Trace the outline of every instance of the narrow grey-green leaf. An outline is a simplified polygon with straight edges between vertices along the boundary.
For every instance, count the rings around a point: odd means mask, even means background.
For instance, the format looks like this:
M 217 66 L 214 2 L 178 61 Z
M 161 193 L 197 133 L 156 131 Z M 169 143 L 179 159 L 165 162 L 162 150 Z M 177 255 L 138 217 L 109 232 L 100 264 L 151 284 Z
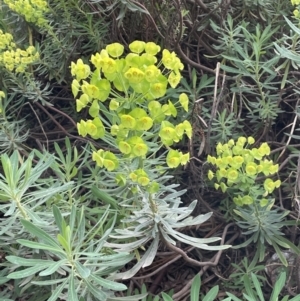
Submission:
M 91 272 L 90 269 L 89 269 L 81 264 L 80 262 L 76 261 L 75 262 L 75 266 L 78 273 L 83 279 L 85 279 L 89 277 Z
M 57 206 L 53 205 L 52 209 L 56 224 L 59 228 L 60 233 L 64 232 L 62 230 L 62 222 L 63 218 L 60 211 L 59 210 Z
M 64 282 L 53 291 L 51 297 L 46 301 L 56 301 L 59 297 L 64 288 L 66 287 L 69 280 L 69 278 L 66 278 Z
M 102 286 L 107 289 L 116 290 L 114 291 L 119 291 L 126 290 L 127 288 L 127 286 L 121 283 L 118 283 L 110 280 L 104 279 L 104 278 L 93 275 L 92 274 L 90 278 L 101 285 Z
M 24 258 L 15 256 L 6 256 L 5 258 L 10 262 L 17 265 L 24 266 L 31 266 L 43 264 L 46 266 L 49 264 L 50 264 L 54 261 L 49 260 L 37 259 Z
M 107 295 L 100 289 L 95 287 L 87 280 L 85 280 L 85 284 L 86 284 L 90 293 L 100 300 L 97 301 L 106 301 L 107 297 Z
M 214 301 L 216 297 L 218 294 L 219 290 L 219 286 L 217 285 L 212 288 L 210 290 L 203 299 L 202 301 Z
M 135 295 L 131 296 L 121 297 L 111 297 L 107 298 L 107 301 L 137 301 L 142 299 L 146 297 L 147 297 L 148 293 L 144 293 L 144 294 Z
M 60 279 L 49 280 L 35 281 L 31 281 L 32 284 L 44 286 L 53 285 L 60 283 L 61 283 L 66 279 L 62 278 Z
M 52 262 L 51 265 L 50 263 L 47 269 L 39 273 L 40 276 L 47 276 L 52 274 L 57 271 L 57 269 L 63 265 L 63 264 L 67 262 L 67 259 L 63 259 L 61 260 L 56 262 Z
M 49 235 L 46 232 L 32 224 L 32 223 L 28 221 L 23 219 L 21 222 L 25 229 L 33 235 L 41 239 L 45 242 L 54 247 L 59 247 L 59 246 L 55 240 Z
M 171 297 L 165 293 L 163 292 L 162 291 L 162 296 L 164 301 L 173 301 L 172 297 Z
M 262 290 L 259 282 L 257 276 L 253 273 L 251 273 L 252 280 L 256 290 L 256 292 L 260 300 L 260 301 L 264 301 L 264 298 Z
M 190 297 L 191 295 L 191 301 L 198 301 L 199 299 L 199 295 L 200 291 L 201 283 L 200 275 L 198 273 L 194 278 L 192 283 Z
M 44 265 L 38 265 L 33 267 L 32 267 L 19 271 L 14 272 L 8 275 L 7 277 L 11 279 L 19 279 L 27 277 L 37 273 L 38 272 L 48 267 Z
M 30 248 L 37 249 L 41 249 L 50 251 L 54 252 L 58 252 L 64 254 L 65 254 L 65 251 L 58 246 L 57 247 L 53 247 L 45 244 L 29 241 L 29 240 L 20 239 L 16 241 L 21 244 Z
M 73 273 L 72 273 L 69 278 L 69 282 L 68 299 L 66 300 L 71 301 L 78 301 L 78 297 L 76 292 L 75 285 L 74 277 Z
M 274 286 L 273 289 L 270 299 L 270 301 L 277 301 L 278 299 L 278 297 L 285 284 L 286 277 L 286 273 L 284 272 L 282 272 L 279 277 Z

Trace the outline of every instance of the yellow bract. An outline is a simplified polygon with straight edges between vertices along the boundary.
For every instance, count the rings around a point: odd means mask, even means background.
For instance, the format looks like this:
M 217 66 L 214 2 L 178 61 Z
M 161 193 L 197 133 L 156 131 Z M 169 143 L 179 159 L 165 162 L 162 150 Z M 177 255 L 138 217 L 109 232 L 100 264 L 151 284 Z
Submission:
M 124 46 L 122 44 L 118 43 L 112 43 L 114 44 L 107 45 L 106 48 L 107 53 L 111 56 L 117 58 L 115 57 L 119 57 L 123 54 L 124 50 Z

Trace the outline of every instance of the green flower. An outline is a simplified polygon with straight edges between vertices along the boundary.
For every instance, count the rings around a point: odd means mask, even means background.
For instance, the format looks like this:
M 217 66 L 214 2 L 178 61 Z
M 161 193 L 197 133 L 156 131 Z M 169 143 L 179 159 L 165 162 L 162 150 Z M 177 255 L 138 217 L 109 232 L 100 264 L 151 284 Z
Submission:
M 117 136 L 117 135 L 119 131 L 119 126 L 115 124 L 111 126 L 110 132 L 112 136 Z
M 76 97 L 80 89 L 80 85 L 78 81 L 75 79 L 74 78 L 71 85 L 73 96 Z
M 224 178 L 227 177 L 227 173 L 226 169 L 222 168 L 218 170 L 217 169 L 216 176 L 218 181 L 220 182 L 220 181 L 224 176 Z
M 247 140 L 245 137 L 239 137 L 237 143 L 235 143 L 241 147 L 245 147 L 244 146 Z
M 96 152 L 94 151 L 92 154 L 92 160 L 96 162 L 96 163 L 99 167 L 103 167 L 103 160 L 104 162 L 103 156 L 104 150 L 101 149 Z
M 144 143 L 139 143 L 135 144 L 132 150 L 132 152 L 135 156 L 139 157 L 143 157 L 146 156 L 146 155 L 148 151 L 148 146 Z
M 259 172 L 263 172 L 264 175 L 267 176 L 273 173 L 270 172 L 273 171 L 277 172 L 276 170 L 276 166 L 274 167 L 273 168 L 274 164 L 273 166 L 273 161 L 271 161 L 266 159 L 262 161 L 260 161 L 259 167 L 258 165 L 258 170 Z M 278 169 L 278 164 L 277 167 Z
M 214 174 L 210 169 L 208 172 L 208 176 L 209 180 L 212 180 L 214 176 Z
M 241 200 L 244 205 L 249 205 L 253 203 L 253 198 L 251 196 L 247 195 L 245 196 L 243 196 Z
M 83 59 L 78 59 L 76 64 L 73 62 L 71 62 L 71 72 L 72 76 L 76 76 L 76 79 L 79 81 L 83 79 L 86 79 L 90 74 L 90 69 L 89 65 L 84 64 L 82 60 Z
M 146 186 L 150 183 L 150 179 L 147 177 L 143 176 L 139 176 L 137 180 L 137 183 L 141 185 L 142 186 Z
M 162 112 L 163 110 L 164 115 L 168 116 L 172 115 L 174 117 L 178 116 L 177 115 L 177 111 L 175 107 L 171 101 L 169 100 L 168 99 L 168 104 L 164 104 L 162 107 Z
M 269 202 L 268 199 L 264 198 L 260 200 L 260 206 L 263 207 L 267 206 Z
M 279 180 L 275 181 L 275 182 L 271 179 L 266 179 L 264 182 L 264 187 L 267 193 L 271 193 L 273 192 L 275 188 L 279 188 L 281 184 L 281 181 Z
M 146 44 L 145 42 L 141 41 L 137 41 L 139 40 L 135 41 L 130 44 L 129 45 L 130 50 L 134 53 L 140 54 L 140 53 L 144 51 Z
M 181 154 L 181 159 L 180 163 L 181 165 L 185 165 L 189 162 L 190 158 L 190 154 L 188 153 L 184 153 L 186 154 Z
M 216 163 L 216 158 L 209 155 L 207 157 L 207 162 L 212 164 L 215 165 Z
M 269 169 L 269 171 L 271 175 L 277 173 L 279 169 L 279 165 L 277 164 L 275 165 L 271 165 Z
M 96 98 L 103 102 L 107 99 L 109 95 L 111 90 L 111 86 L 110 82 L 106 79 L 99 79 L 101 80 L 97 80 L 94 84 L 98 89 L 98 94 L 97 92 Z
M 147 116 L 146 116 L 139 118 L 136 122 L 136 126 L 135 128 L 136 130 L 147 131 L 151 129 L 153 125 L 153 119 Z
M 186 112 L 188 112 L 188 108 L 189 100 L 187 95 L 185 94 L 187 93 L 181 93 L 179 96 L 179 101 L 181 105 Z
M 81 137 L 86 137 L 87 133 L 88 134 L 86 126 L 86 122 L 83 120 L 81 120 L 80 123 L 77 123 L 77 128 L 79 135 L 83 136 Z
M 149 66 L 144 70 L 144 74 L 146 81 L 148 81 L 150 83 L 156 82 L 157 81 L 157 77 L 161 74 L 161 72 L 155 65 L 151 65 Z
M 261 160 L 264 155 L 265 154 L 263 154 L 258 150 L 260 149 L 255 148 L 254 147 L 251 151 L 252 156 L 257 160 Z
M 220 156 L 223 152 L 223 145 L 219 142 L 216 147 L 217 155 Z
M 86 94 L 82 94 L 79 99 L 76 99 L 76 108 L 77 112 L 79 112 L 84 108 L 85 108 L 90 101 L 90 97 Z
M 270 154 L 270 149 L 269 145 L 265 142 L 263 143 L 262 143 L 259 149 L 260 153 L 263 155 L 261 156 L 268 155 Z
M 166 94 L 167 86 L 165 83 L 157 82 L 159 83 L 152 83 L 150 84 L 150 88 L 149 92 L 152 97 L 156 99 L 157 98 L 163 97 Z
M 247 164 L 245 170 L 246 170 L 246 174 L 250 176 L 255 176 L 257 173 L 257 164 L 253 163 L 255 162 L 250 162 L 248 163 Z
M 221 190 L 224 194 L 225 193 L 228 187 L 227 187 L 225 183 L 222 182 L 220 185 Z
M 109 108 L 112 112 L 113 111 L 117 110 L 120 104 L 116 99 L 111 99 L 109 106 Z
M 130 154 L 131 152 L 131 147 L 128 143 L 124 141 L 120 141 L 118 145 L 119 148 L 122 153 L 126 154 Z
M 243 155 L 244 150 L 242 146 L 238 145 L 236 145 L 232 147 L 232 153 L 237 156 L 238 155 Z
M 251 145 L 255 143 L 255 139 L 253 137 L 249 136 L 247 140 L 248 144 Z
M 233 182 L 237 180 L 239 175 L 239 173 L 236 169 L 232 168 L 231 168 L 227 170 L 227 179 L 231 182 Z
M 154 181 L 150 184 L 150 185 L 147 190 L 148 192 L 154 194 L 152 193 L 156 193 L 158 192 L 160 187 L 159 188 L 159 183 L 158 183 Z
M 173 150 L 171 149 L 168 153 L 166 160 L 167 164 L 170 168 L 175 168 L 179 166 L 181 162 L 181 153 L 177 150 Z
M 269 178 L 265 180 L 264 183 L 264 187 L 267 193 L 272 193 L 274 191 L 275 187 L 275 183 L 271 178 L 270 180 Z
M 118 70 L 116 70 L 117 66 L 116 61 L 114 59 L 107 57 L 105 58 L 103 58 L 102 63 L 102 71 L 105 73 L 112 74 L 110 73 L 114 73 Z
M 134 129 L 136 125 L 136 119 L 131 116 L 132 115 L 125 114 L 123 115 L 121 115 L 121 123 L 124 128 L 130 129 Z
M 92 134 L 90 134 L 92 138 L 96 139 L 103 138 L 105 134 L 105 129 L 103 124 L 99 117 L 95 117 L 92 122 L 93 124 L 96 128 L 96 132 L 95 132 Z
M 236 169 L 240 168 L 244 162 L 244 158 L 241 156 L 232 156 L 234 157 L 229 156 L 230 160 L 229 158 L 228 161 L 229 165 Z
M 108 171 L 112 171 L 118 168 L 119 165 L 117 157 L 112 153 L 109 151 L 105 151 L 103 155 L 103 165 Z
M 183 124 L 185 133 L 188 137 L 190 140 L 192 137 L 192 127 L 189 121 L 185 120 L 184 119 Z
M 168 81 L 170 85 L 172 88 L 176 88 L 180 81 L 182 77 L 180 73 L 178 72 L 173 72 L 173 71 L 169 74 L 168 79 Z
M 229 147 L 231 147 L 235 145 L 235 143 L 233 139 L 230 139 L 228 142 Z
M 151 55 L 156 55 L 159 51 L 160 53 L 161 48 L 160 46 L 152 42 L 148 42 L 147 44 L 146 42 L 145 48 L 145 52 Z
M 92 104 L 89 109 L 89 115 L 92 117 L 96 117 L 99 113 L 100 108 L 98 102 L 98 100 L 94 100 L 92 103 Z
M 242 199 L 242 198 L 239 194 L 238 197 L 233 197 L 233 199 L 234 203 L 238 206 L 243 206 L 244 205 Z
M 122 44 L 118 43 L 114 43 L 107 45 L 106 48 L 107 53 L 111 56 L 115 58 L 119 57 L 123 54 L 124 50 L 124 46 Z
M 127 143 L 131 146 L 132 150 L 132 154 L 138 157 L 140 156 L 143 157 L 147 154 L 148 148 L 144 141 L 141 137 L 135 136 L 133 136 L 127 140 Z
M 217 162 L 217 166 L 220 168 L 226 168 L 228 166 L 228 162 L 226 158 L 224 158 L 218 157 L 216 161 Z
M 135 84 L 139 83 L 144 79 L 145 75 L 143 71 L 142 71 L 138 68 L 132 67 L 124 74 L 126 79 L 130 82 L 129 83 Z
M 90 84 L 85 81 L 83 81 L 83 85 L 81 86 L 82 90 L 82 92 L 86 94 L 91 98 L 97 98 L 99 93 L 99 90 L 97 86 Z
M 118 186 L 125 186 L 127 181 L 125 176 L 122 174 L 117 174 L 115 178 L 115 180 Z

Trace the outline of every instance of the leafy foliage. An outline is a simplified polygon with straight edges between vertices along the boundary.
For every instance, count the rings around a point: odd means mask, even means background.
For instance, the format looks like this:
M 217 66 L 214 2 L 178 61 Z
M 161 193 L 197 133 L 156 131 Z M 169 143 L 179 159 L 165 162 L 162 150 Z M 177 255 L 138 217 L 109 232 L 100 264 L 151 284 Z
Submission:
M 222 294 L 225 300 L 289 300 L 291 294 L 296 295 L 290 300 L 299 300 L 296 287 L 289 287 L 289 275 L 296 275 L 281 248 L 294 249 L 295 259 L 292 264 L 298 269 L 298 248 L 299 178 L 299 4 L 298 0 L 251 1 L 245 0 L 226 1 L 188 0 L 153 1 L 149 0 L 26 1 L 0 0 L 0 204 L 0 300 L 32 301 L 57 300 L 192 300 L 220 300 Z M 223 166 L 230 155 L 219 156 L 220 147 L 232 140 L 241 141 L 242 137 L 255 137 L 253 147 L 234 155 L 245 159 L 247 154 L 256 157 L 229 171 Z M 273 288 L 268 287 L 259 262 L 276 251 L 285 267 Z M 210 168 L 210 176 L 227 195 L 215 190 L 206 176 Z

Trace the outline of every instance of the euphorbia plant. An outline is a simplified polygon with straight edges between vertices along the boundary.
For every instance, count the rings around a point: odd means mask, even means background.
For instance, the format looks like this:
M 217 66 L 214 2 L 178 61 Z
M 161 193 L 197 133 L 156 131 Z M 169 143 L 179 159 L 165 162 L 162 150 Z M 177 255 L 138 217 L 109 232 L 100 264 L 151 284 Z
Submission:
M 286 248 L 293 248 L 298 253 L 300 252 L 293 244 L 282 236 L 280 229 L 289 224 L 285 222 L 284 218 L 290 212 L 286 211 L 280 212 L 272 207 L 276 199 L 268 197 L 275 189 L 280 187 L 281 183 L 279 179 L 273 179 L 278 171 L 279 166 L 267 158 L 270 154 L 270 147 L 266 142 L 262 143 L 259 148 L 251 147 L 255 142 L 254 137 L 240 137 L 237 141 L 231 140 L 224 144 L 219 143 L 216 148 L 217 157 L 208 156 L 207 161 L 215 167 L 215 172 L 208 170 L 208 178 L 215 182 L 214 187 L 221 190 L 228 195 L 227 199 L 229 206 L 226 207 L 227 213 L 232 214 L 239 227 L 244 230 L 243 234 L 251 236 L 244 243 L 237 247 L 241 247 L 246 246 L 252 242 L 257 243 L 257 250 L 260 260 L 264 259 L 266 242 L 272 245 L 283 263 L 287 265 L 286 259 L 280 251 L 279 246 Z
M 240 137 L 236 142 L 231 139 L 228 143 L 224 144 L 219 143 L 216 148 L 217 153 L 217 157 L 208 156 L 207 161 L 216 166 L 216 170 L 215 175 L 212 170 L 209 170 L 208 177 L 211 181 L 215 176 L 215 182 L 214 187 L 228 193 L 232 198 L 234 202 L 237 206 L 250 205 L 254 202 L 258 203 L 263 207 L 269 205 L 270 203 L 266 197 L 276 188 L 280 187 L 281 181 L 279 180 L 274 181 L 268 177 L 274 175 L 278 170 L 278 164 L 274 164 L 272 160 L 269 160 L 265 157 L 270 154 L 270 148 L 267 143 L 262 143 L 259 148 L 250 148 L 254 143 L 255 141 L 253 137 Z M 263 176 L 267 177 L 263 182 L 256 180 L 258 176 Z
M 130 176 L 132 180 L 150 189 L 158 184 L 149 180 L 145 162 L 147 158 L 155 156 L 157 151 L 163 147 L 169 150 L 166 160 L 168 167 L 173 168 L 186 164 L 189 160 L 189 155 L 170 148 L 186 135 L 190 138 L 192 134 L 191 124 L 186 120 L 182 122 L 174 121 L 179 110 L 188 111 L 188 97 L 183 92 L 175 103 L 170 99 L 163 104 L 158 100 L 166 95 L 168 86 L 176 88 L 180 81 L 183 65 L 175 53 L 164 49 L 160 55 L 161 47 L 152 42 L 135 41 L 129 45 L 131 52 L 124 56 L 124 46 L 115 42 L 91 57 L 92 68 L 79 59 L 71 64 L 71 73 L 75 78 L 72 83 L 72 90 L 76 100 L 77 112 L 89 106 L 89 114 L 92 119 L 80 121 L 77 126 L 80 135 L 84 136 L 89 135 L 95 139 L 102 138 L 113 147 L 116 151 L 105 151 L 101 149 L 93 152 L 93 159 L 100 167 L 104 167 L 109 171 L 120 170 L 118 177 L 123 177 L 123 184 L 125 176 L 121 162 L 127 163 L 137 157 L 139 161 L 136 171 L 131 169 L 131 173 L 142 173 L 142 178 Z M 158 54 L 162 57 L 160 62 L 157 58 Z
M 134 251 L 139 259 L 135 266 L 129 271 L 119 274 L 118 277 L 130 278 L 141 268 L 150 265 L 154 259 L 161 239 L 167 244 L 175 244 L 175 240 L 207 250 L 220 250 L 230 247 L 225 245 L 207 245 L 221 239 L 215 237 L 205 238 L 195 238 L 181 233 L 176 229 L 200 224 L 209 219 L 212 213 L 198 216 L 194 218 L 190 216 L 196 205 L 196 200 L 187 207 L 180 207 L 180 196 L 186 191 L 177 191 L 174 183 L 167 182 L 171 177 L 165 170 L 187 164 L 190 155 L 175 149 L 174 145 L 186 136 L 190 138 L 192 134 L 191 124 L 186 120 L 182 122 L 176 119 L 179 110 L 188 111 L 189 100 L 186 94 L 182 93 L 175 102 L 171 99 L 162 100 L 167 94 L 168 86 L 176 88 L 180 81 L 183 66 L 176 54 L 164 49 L 160 55 L 161 47 L 152 42 L 135 41 L 129 45 L 131 51 L 124 56 L 124 47 L 118 43 L 111 44 L 91 57 L 92 68 L 80 59 L 71 65 L 71 72 L 74 77 L 72 88 L 78 112 L 87 107 L 91 119 L 78 123 L 78 132 L 83 136 L 90 135 L 93 139 L 103 139 L 111 149 L 107 150 L 101 149 L 93 151 L 92 156 L 97 165 L 103 168 L 104 180 L 101 188 L 109 187 L 108 192 L 112 192 L 126 211 L 125 217 L 110 237 L 121 243 L 109 242 L 106 246 L 119 250 Z M 138 253 L 147 246 L 147 250 L 142 254 Z

